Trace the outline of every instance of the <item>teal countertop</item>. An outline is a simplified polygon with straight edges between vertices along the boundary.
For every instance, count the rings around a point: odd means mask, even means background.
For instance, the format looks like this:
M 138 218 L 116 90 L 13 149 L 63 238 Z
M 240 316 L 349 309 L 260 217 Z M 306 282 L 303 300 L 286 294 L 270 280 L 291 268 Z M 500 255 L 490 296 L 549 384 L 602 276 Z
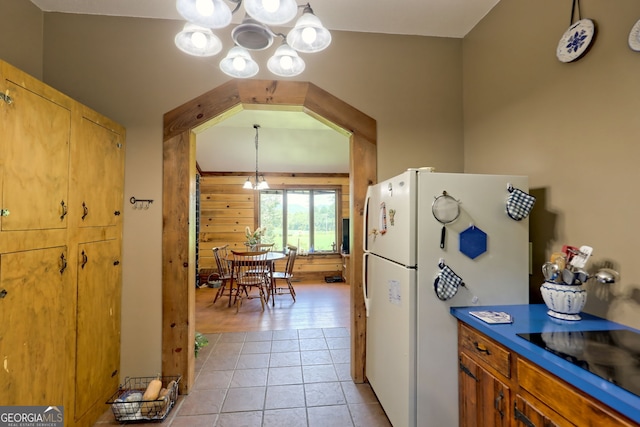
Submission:
M 526 358 L 589 395 L 609 406 L 636 422 L 640 424 L 640 397 L 575 365 L 552 353 L 516 335 L 520 333 L 555 332 L 560 331 L 588 331 L 626 329 L 638 332 L 640 331 L 581 312 L 582 321 L 565 321 L 552 318 L 546 314 L 548 308 L 543 304 L 533 304 L 531 305 L 514 305 L 471 307 L 454 307 L 450 310 L 452 315 L 510 349 Z M 470 315 L 469 311 L 483 311 L 486 310 L 502 311 L 511 314 L 514 323 L 508 324 L 488 324 Z

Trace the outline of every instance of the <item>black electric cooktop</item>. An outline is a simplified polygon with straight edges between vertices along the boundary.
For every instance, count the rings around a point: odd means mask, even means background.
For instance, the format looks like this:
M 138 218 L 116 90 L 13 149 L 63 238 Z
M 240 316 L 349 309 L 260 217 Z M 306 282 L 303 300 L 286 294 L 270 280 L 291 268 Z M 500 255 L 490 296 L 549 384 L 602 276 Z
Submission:
M 542 348 L 620 387 L 640 397 L 640 333 L 628 330 L 607 330 L 605 331 L 560 331 L 536 333 L 521 333 L 517 335 Z

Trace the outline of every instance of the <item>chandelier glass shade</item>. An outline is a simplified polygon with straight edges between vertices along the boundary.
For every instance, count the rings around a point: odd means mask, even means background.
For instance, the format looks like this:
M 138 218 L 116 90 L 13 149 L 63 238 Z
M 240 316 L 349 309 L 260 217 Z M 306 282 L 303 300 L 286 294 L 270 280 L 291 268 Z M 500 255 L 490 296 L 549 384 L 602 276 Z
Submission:
M 284 77 L 288 77 L 297 75 L 303 72 L 305 68 L 305 63 L 298 55 L 296 51 L 284 42 L 280 47 L 278 47 L 273 56 L 268 60 L 267 67 L 273 74 Z
M 259 66 L 252 58 L 247 50 L 239 46 L 234 46 L 220 63 L 220 68 L 225 74 L 240 78 L 249 78 L 255 76 L 259 70 Z
M 175 42 L 178 48 L 184 52 L 193 55 L 206 57 L 218 54 L 222 49 L 222 43 L 218 37 L 209 29 L 189 22 L 187 22 L 181 32 L 176 35 Z
M 261 125 L 255 124 L 253 126 L 256 132 L 255 135 L 255 149 L 256 153 L 255 162 L 255 177 L 248 177 L 243 186 L 244 189 L 262 190 L 269 189 L 269 186 L 263 175 L 259 175 L 258 164 L 258 138 L 259 140 L 258 130 Z M 252 178 L 254 179 L 252 183 Z
M 181 51 L 194 56 L 206 57 L 218 54 L 222 49 L 222 43 L 212 30 L 227 27 L 231 22 L 231 17 L 243 4 L 246 13 L 242 23 L 232 29 L 231 35 L 235 44 L 220 63 L 220 69 L 228 75 L 235 78 L 246 78 L 254 76 L 259 72 L 259 66 L 251 57 L 250 51 L 264 50 L 271 47 L 276 37 L 282 38 L 282 42 L 266 65 L 270 71 L 278 76 L 289 77 L 298 75 L 304 71 L 306 65 L 297 52 L 310 53 L 320 52 L 331 44 L 331 34 L 314 14 L 309 4 L 300 6 L 293 0 L 226 0 L 236 5 L 232 10 L 224 0 L 176 0 L 176 7 L 181 16 L 188 21 L 184 28 L 175 38 L 175 43 Z M 298 9 L 304 9 L 288 35 L 274 32 L 269 26 L 274 25 L 284 25 L 292 21 L 298 13 Z

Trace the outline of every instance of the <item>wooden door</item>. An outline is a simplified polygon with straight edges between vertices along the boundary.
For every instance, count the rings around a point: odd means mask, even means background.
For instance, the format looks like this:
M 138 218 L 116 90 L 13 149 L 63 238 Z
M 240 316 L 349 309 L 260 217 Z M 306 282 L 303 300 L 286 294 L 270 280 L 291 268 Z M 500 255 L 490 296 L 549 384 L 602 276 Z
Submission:
M 123 193 L 124 155 L 124 136 L 84 115 L 79 124 L 77 143 L 72 148 L 72 160 L 73 208 L 78 210 L 78 226 L 83 227 L 111 226 L 116 224 L 121 214 Z
M 482 403 L 479 415 L 479 426 L 485 426 L 505 427 L 510 425 L 511 413 L 511 409 L 510 390 L 508 386 L 486 370 L 480 369 L 479 373 L 480 377 L 479 384 L 481 389 Z
M 1 231 L 65 228 L 68 199 L 69 143 L 71 128 L 71 113 L 67 104 L 68 100 L 51 90 L 43 93 L 35 91 L 41 87 L 28 84 L 28 79 L 22 79 L 8 68 L 3 68 L 3 79 L 0 83 L 0 90 L 8 93 L 11 98 L 11 104 L 3 102 L 0 111 L 2 127 L 2 181 L 0 208 L 10 211 L 8 215 L 0 216 Z
M 510 403 L 510 387 L 475 362 L 465 354 L 461 352 L 459 363 L 459 414 L 460 418 L 459 425 L 469 427 L 483 427 L 487 426 L 500 427 L 506 427 L 510 425 L 511 414 Z
M 478 383 L 480 379 L 478 375 L 479 367 L 475 362 L 462 352 L 459 357 L 459 369 L 458 373 L 459 389 L 459 427 L 478 427 L 478 418 L 477 416 L 479 408 Z
M 65 267 L 66 247 L 53 247 L 42 249 L 0 254 L 0 353 L 2 368 L 0 372 L 0 402 L 4 405 L 44 405 L 63 406 L 67 370 L 71 363 L 67 342 L 72 321 L 73 294 L 70 284 L 70 275 Z M 25 269 L 29 271 L 25 276 Z
M 120 349 L 120 311 L 121 285 L 120 240 L 108 240 L 81 244 L 78 247 L 77 312 L 76 316 L 77 330 L 76 355 L 76 398 L 75 415 L 77 421 L 95 404 L 103 404 L 109 396 L 117 390 L 119 379 Z

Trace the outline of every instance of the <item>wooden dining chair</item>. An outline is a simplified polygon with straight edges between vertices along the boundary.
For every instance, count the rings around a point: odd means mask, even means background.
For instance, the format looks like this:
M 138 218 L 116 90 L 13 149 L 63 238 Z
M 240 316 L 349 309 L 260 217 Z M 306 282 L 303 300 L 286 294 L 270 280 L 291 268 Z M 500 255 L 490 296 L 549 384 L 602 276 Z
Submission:
M 214 303 L 222 296 L 227 292 L 229 296 L 229 307 L 234 296 L 233 279 L 233 273 L 230 268 L 228 260 L 228 244 L 220 247 L 216 247 L 212 248 L 217 268 L 217 273 L 214 273 L 209 276 L 208 281 L 210 283 L 216 280 L 222 281 L 215 296 L 213 302 Z
M 260 251 L 271 251 L 276 243 L 261 243 L 259 244 L 253 245 L 251 250 Z M 268 264 L 266 273 L 270 275 L 270 267 Z M 267 299 L 268 299 L 270 294 L 267 294 Z
M 244 299 L 250 299 L 259 298 L 261 302 L 261 306 L 263 311 L 267 300 L 267 294 L 270 284 L 267 256 L 269 251 L 241 252 L 232 250 L 233 258 L 233 279 L 237 287 L 235 294 L 236 302 L 236 312 L 238 312 Z
M 272 250 L 275 244 L 276 243 L 262 243 L 254 245 L 255 250 L 258 251 L 268 251 Z
M 285 271 L 280 272 L 274 271 L 272 275 L 273 284 L 272 285 L 272 305 L 275 305 L 275 295 L 282 295 L 289 293 L 293 299 L 294 303 L 296 300 L 296 295 L 295 290 L 292 284 L 293 270 L 297 254 L 297 246 L 288 245 L 287 248 L 288 252 L 287 263 L 286 261 Z M 278 280 L 282 280 L 286 281 L 287 287 L 277 287 Z

